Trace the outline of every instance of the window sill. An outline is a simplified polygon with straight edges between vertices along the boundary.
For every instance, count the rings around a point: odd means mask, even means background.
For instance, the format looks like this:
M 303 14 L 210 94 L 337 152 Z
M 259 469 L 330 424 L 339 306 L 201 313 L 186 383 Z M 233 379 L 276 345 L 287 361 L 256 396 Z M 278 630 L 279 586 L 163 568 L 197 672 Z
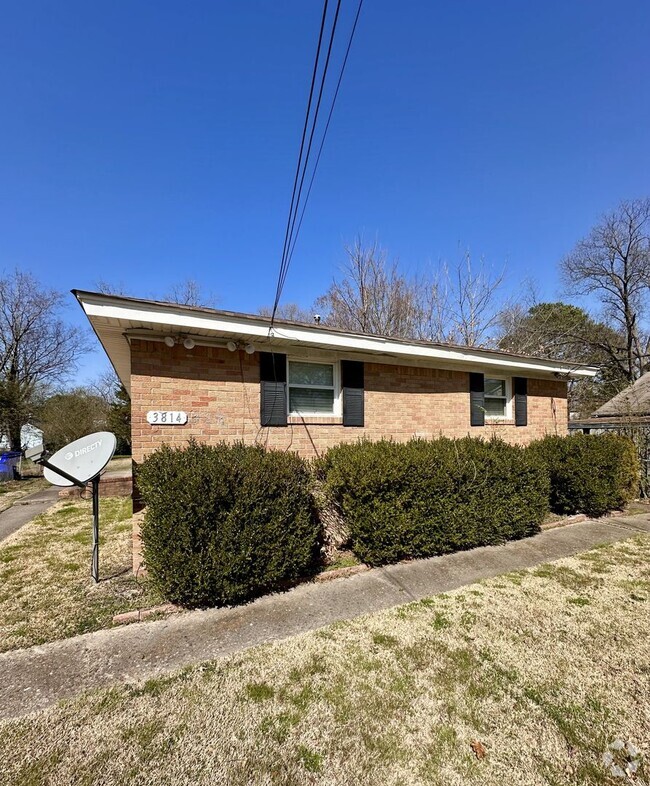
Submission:
M 515 420 L 511 418 L 487 417 L 485 419 L 485 425 L 504 425 L 515 426 Z
M 318 415 L 314 414 L 310 415 L 303 415 L 289 414 L 287 421 L 289 425 L 342 425 L 343 421 L 342 416 L 336 415 Z

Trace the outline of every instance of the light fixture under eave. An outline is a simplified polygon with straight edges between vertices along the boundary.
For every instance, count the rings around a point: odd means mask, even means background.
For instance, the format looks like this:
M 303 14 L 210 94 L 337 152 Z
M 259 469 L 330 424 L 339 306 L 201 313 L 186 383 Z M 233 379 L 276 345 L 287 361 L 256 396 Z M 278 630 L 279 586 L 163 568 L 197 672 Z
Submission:
M 245 352 L 250 355 L 254 353 L 255 351 L 255 347 L 253 344 L 249 343 L 244 348 Z
M 193 338 L 188 337 L 183 340 L 183 346 L 188 350 L 192 350 L 195 346 L 195 342 Z
M 171 348 L 175 346 L 175 341 L 174 337 L 170 336 L 166 336 L 164 339 L 164 342 L 166 346 Z
M 237 344 L 233 341 L 228 341 L 226 345 L 227 349 L 231 352 L 235 352 L 237 349 Z

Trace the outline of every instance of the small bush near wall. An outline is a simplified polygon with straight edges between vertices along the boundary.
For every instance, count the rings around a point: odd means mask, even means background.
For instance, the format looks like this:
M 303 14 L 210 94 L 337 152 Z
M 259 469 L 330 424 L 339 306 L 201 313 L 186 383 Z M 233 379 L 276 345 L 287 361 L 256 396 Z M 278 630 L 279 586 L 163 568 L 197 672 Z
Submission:
M 591 516 L 600 516 L 612 510 L 621 508 L 638 493 L 639 477 L 639 465 L 634 445 L 628 438 L 613 434 L 587 435 L 580 434 L 569 436 L 549 436 L 531 443 L 528 449 L 532 456 L 547 469 L 550 479 L 550 503 L 552 511 L 563 514 L 584 513 Z
M 432 441 L 416 440 L 402 444 L 385 441 L 341 445 L 330 450 L 318 464 L 318 470 L 330 495 L 341 508 L 350 532 L 351 546 L 358 557 L 371 565 L 390 563 L 406 558 L 425 557 L 523 537 L 535 533 L 548 510 L 548 476 L 524 449 L 495 440 L 441 438 Z
M 173 449 L 165 446 L 148 457 L 139 468 L 137 482 L 147 509 L 142 531 L 145 564 L 152 581 L 169 601 L 190 606 L 226 605 L 241 602 L 265 592 L 284 587 L 309 572 L 318 553 L 319 529 L 312 512 L 309 471 L 304 461 L 292 453 L 265 451 L 261 448 L 221 444 L 214 447 L 192 443 L 185 449 Z

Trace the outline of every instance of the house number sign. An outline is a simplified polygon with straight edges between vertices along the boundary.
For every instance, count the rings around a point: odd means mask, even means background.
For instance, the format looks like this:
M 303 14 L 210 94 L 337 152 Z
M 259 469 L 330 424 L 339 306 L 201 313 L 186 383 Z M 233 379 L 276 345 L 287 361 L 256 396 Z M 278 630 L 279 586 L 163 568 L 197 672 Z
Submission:
M 187 413 L 182 411 L 149 411 L 147 414 L 147 423 L 154 425 L 182 425 L 187 423 L 188 419 Z

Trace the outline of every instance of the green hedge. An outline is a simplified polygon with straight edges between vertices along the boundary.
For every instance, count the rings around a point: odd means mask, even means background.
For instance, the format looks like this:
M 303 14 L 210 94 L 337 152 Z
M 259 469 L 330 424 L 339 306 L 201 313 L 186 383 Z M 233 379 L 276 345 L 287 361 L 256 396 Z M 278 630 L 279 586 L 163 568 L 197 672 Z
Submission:
M 242 602 L 265 592 L 285 587 L 311 571 L 319 548 L 319 528 L 312 510 L 310 473 L 305 462 L 294 454 L 268 451 L 255 447 L 222 444 L 212 447 L 191 443 L 186 449 L 175 449 L 165 446 L 148 457 L 138 469 L 137 484 L 147 509 L 142 529 L 145 565 L 153 583 L 169 601 L 190 606 L 226 605 Z
M 529 445 L 528 449 L 532 457 L 547 469 L 550 480 L 550 506 L 553 511 L 562 514 L 584 513 L 590 516 L 600 516 L 612 510 L 621 508 L 638 493 L 639 473 L 639 464 L 635 447 L 630 439 L 614 434 L 589 435 L 580 434 L 569 436 L 548 436 Z
M 388 441 L 355 443 L 334 447 L 318 464 L 318 470 L 332 499 L 338 504 L 349 528 L 351 547 L 360 559 L 372 565 L 392 563 L 404 558 L 425 557 L 523 537 L 537 532 L 548 509 L 548 476 L 524 449 L 498 440 L 486 441 L 469 437 L 457 440 L 441 438 L 432 441 L 416 440 L 401 444 Z

